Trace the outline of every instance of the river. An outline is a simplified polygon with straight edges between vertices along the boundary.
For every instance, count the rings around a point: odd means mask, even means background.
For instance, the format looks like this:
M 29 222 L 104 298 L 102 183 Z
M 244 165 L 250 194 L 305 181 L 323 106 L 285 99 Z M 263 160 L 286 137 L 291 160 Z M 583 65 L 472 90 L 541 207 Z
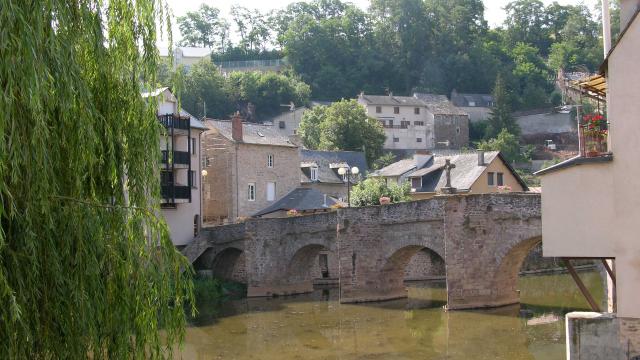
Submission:
M 552 360 L 565 358 L 565 331 L 563 314 L 573 310 L 587 310 L 588 306 L 570 276 L 565 274 L 520 277 L 521 304 L 489 310 L 457 311 L 445 312 L 442 307 L 447 299 L 443 282 L 409 283 L 409 299 L 354 305 L 338 303 L 337 289 L 319 290 L 311 294 L 268 299 L 248 299 L 228 301 L 222 304 L 209 304 L 200 308 L 200 313 L 187 330 L 185 343 L 175 358 L 190 359 L 262 359 L 267 360 L 310 359 L 370 360 L 377 359 L 507 359 L 511 360 L 528 359 Z M 593 295 L 601 299 L 604 293 L 599 273 L 592 271 L 579 274 Z

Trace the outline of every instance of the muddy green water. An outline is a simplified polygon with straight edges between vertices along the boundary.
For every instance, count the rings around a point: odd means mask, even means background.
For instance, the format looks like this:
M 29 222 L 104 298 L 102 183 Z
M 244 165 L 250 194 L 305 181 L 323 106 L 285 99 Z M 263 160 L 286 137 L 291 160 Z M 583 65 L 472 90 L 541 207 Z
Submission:
M 492 310 L 444 312 L 445 296 L 444 282 L 409 284 L 409 299 L 361 305 L 338 304 L 336 290 L 320 290 L 311 294 L 275 299 L 248 299 L 202 306 L 198 317 L 188 329 L 185 343 L 175 358 L 190 359 L 345 359 L 511 359 L 565 359 L 565 333 L 563 315 L 572 310 L 587 310 L 587 305 L 569 275 L 529 276 L 520 278 L 521 304 Z M 603 290 L 599 274 L 595 272 L 584 272 L 580 275 L 595 296 L 603 297 Z

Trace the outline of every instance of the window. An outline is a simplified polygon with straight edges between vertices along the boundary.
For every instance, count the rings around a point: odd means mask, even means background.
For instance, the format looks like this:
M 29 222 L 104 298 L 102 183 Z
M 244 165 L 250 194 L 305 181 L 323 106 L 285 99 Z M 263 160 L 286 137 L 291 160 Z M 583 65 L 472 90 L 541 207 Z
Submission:
M 424 121 L 414 121 L 414 126 L 424 126 Z
M 400 112 L 400 108 L 398 107 L 394 107 L 394 114 L 399 114 Z
M 469 101 L 468 103 L 470 107 L 475 107 L 476 105 L 475 101 Z
M 404 129 L 408 128 L 409 124 L 410 126 L 410 121 L 401 121 L 401 128 L 406 128 Z
M 393 137 L 393 142 L 399 142 L 399 138 L 395 137 Z
M 205 167 L 210 167 L 211 165 L 211 158 L 207 156 L 206 158 L 205 156 Z
M 274 158 L 273 154 L 268 154 L 267 165 L 268 168 L 273 168 L 274 164 Z
M 420 114 L 420 108 L 416 107 L 415 109 L 414 107 L 414 114 L 416 114 L 416 115 Z
M 416 142 L 421 143 L 422 142 L 422 138 L 416 138 Z
M 249 183 L 248 186 L 247 200 L 250 201 L 255 201 L 256 197 L 255 187 L 255 183 Z
M 391 128 L 393 125 L 394 121 L 392 120 L 388 120 L 388 124 Z
M 381 113 L 382 111 L 382 110 L 381 106 L 376 106 L 376 113 Z
M 279 121 L 279 128 L 281 129 L 285 129 L 286 125 L 284 121 Z
M 189 172 L 188 185 L 195 188 L 197 183 L 196 182 L 197 178 L 196 177 L 196 171 L 192 170 L 190 171 Z
M 293 132 L 294 135 L 298 134 L 297 133 L 297 129 L 294 129 Z
M 504 178 L 503 173 L 498 172 L 497 175 L 497 186 L 503 186 L 504 184 Z
M 342 178 L 343 182 L 347 182 L 348 178 L 348 174 L 346 173 L 342 175 Z
M 456 129 L 456 133 L 459 134 L 460 132 L 460 127 L 457 127 Z
M 494 174 L 493 172 L 489 172 L 487 173 L 488 179 L 488 186 L 494 186 Z
M 274 182 L 268 182 L 267 185 L 267 201 L 274 201 L 275 199 L 276 187 L 276 183 Z
M 192 151 L 191 153 L 195 155 L 196 151 L 196 140 L 195 138 L 191 138 L 191 151 Z
M 411 178 L 411 187 L 414 189 L 420 189 L 422 186 L 422 181 L 421 183 L 422 178 L 420 177 L 416 177 L 418 178 Z
M 311 167 L 310 170 L 310 177 L 312 181 L 317 181 L 318 179 L 318 167 Z
M 199 228 L 199 216 L 197 213 L 194 217 L 194 237 L 196 237 L 198 236 Z

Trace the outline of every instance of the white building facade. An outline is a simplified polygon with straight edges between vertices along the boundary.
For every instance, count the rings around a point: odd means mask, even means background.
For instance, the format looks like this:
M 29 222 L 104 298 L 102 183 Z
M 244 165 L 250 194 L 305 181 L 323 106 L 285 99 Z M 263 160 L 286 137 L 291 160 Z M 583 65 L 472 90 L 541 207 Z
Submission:
M 201 152 L 200 139 L 201 134 L 204 130 L 204 125 L 188 113 L 179 110 L 177 100 L 168 88 L 164 88 L 142 95 L 158 98 L 158 117 L 167 132 L 160 135 L 160 143 L 162 154 L 160 166 L 161 196 L 161 212 L 169 227 L 171 238 L 175 246 L 183 246 L 191 242 L 198 233 L 201 225 L 201 165 L 200 156 Z

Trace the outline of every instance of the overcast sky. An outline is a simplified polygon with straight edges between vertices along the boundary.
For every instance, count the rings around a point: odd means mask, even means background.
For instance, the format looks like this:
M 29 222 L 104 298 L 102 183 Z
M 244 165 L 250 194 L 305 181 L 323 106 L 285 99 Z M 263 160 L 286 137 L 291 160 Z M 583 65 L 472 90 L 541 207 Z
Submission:
M 183 16 L 186 12 L 195 10 L 203 3 L 220 9 L 225 17 L 230 18 L 229 13 L 230 7 L 235 4 L 243 6 L 252 9 L 258 9 L 262 11 L 284 8 L 288 4 L 297 1 L 287 0 L 188 0 L 165 0 L 172 9 L 175 16 Z M 483 0 L 485 5 L 485 17 L 492 28 L 500 25 L 504 22 L 505 14 L 503 8 L 510 0 Z M 585 3 L 593 12 L 598 0 L 555 0 L 562 5 Z M 367 8 L 369 4 L 369 0 L 352 0 L 351 2 L 363 9 Z M 179 31 L 175 25 L 174 35 L 176 39 L 180 38 Z M 542 0 L 546 4 L 550 4 L 554 0 Z

